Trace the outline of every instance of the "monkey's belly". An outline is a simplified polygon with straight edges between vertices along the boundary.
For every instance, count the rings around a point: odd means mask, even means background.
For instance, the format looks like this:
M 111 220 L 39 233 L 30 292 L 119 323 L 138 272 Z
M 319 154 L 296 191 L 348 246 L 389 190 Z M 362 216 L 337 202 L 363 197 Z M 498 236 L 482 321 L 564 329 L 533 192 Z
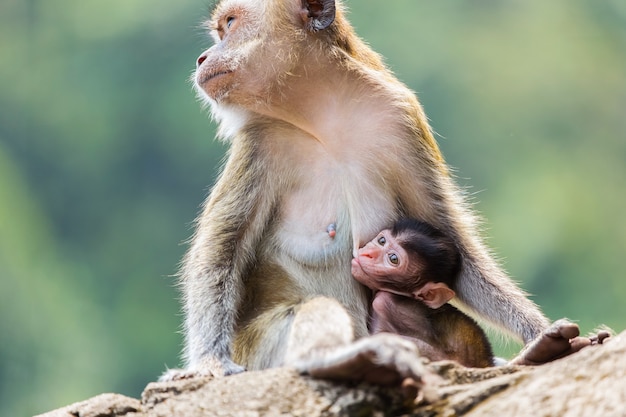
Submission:
M 328 228 L 332 222 L 312 233 L 305 229 L 299 232 L 289 231 L 284 227 L 280 228 L 279 234 L 281 238 L 273 259 L 263 257 L 272 264 L 274 269 L 284 275 L 287 281 L 284 285 L 293 286 L 295 291 L 308 295 L 327 295 L 335 298 L 347 289 L 358 285 L 352 277 L 350 272 L 352 252 L 351 242 L 349 233 L 338 224 L 332 229 L 333 233 L 329 233 Z
M 311 235 L 308 228 L 301 229 L 300 233 L 289 231 L 282 225 L 274 231 L 268 241 L 261 243 L 262 250 L 257 255 L 257 262 L 246 284 L 247 297 L 240 315 L 242 325 L 246 326 L 268 317 L 277 317 L 284 314 L 284 310 L 320 296 L 332 298 L 340 302 L 353 319 L 356 337 L 361 337 L 367 334 L 366 322 L 368 315 L 368 290 L 354 279 L 351 274 L 351 265 L 352 249 L 350 234 L 337 223 L 335 233 L 329 233 L 327 225 Z

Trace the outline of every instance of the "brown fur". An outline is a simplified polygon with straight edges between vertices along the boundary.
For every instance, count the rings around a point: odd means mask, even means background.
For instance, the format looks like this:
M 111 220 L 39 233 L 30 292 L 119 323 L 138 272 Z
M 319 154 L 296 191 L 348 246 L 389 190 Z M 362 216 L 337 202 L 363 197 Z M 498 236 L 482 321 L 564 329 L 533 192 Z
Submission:
M 418 347 L 421 355 L 433 361 L 446 359 L 454 360 L 467 367 L 486 367 L 493 366 L 493 355 L 490 343 L 485 333 L 474 320 L 450 304 L 445 304 L 437 309 L 431 309 L 421 302 L 402 296 L 384 292 L 378 293 L 374 307 L 374 319 L 372 326 L 372 333 L 390 332 L 408 337 L 414 340 Z

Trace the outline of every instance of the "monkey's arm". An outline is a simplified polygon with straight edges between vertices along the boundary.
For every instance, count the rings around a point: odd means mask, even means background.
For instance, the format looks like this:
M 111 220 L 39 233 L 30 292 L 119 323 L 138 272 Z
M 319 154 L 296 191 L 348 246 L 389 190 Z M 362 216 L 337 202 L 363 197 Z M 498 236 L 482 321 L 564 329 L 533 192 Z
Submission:
M 526 293 L 504 272 L 476 232 L 471 233 L 472 229 L 476 230 L 476 221 L 471 213 L 468 211 L 452 217 L 470 219 L 464 224 L 460 224 L 455 228 L 459 234 L 460 249 L 463 255 L 462 270 L 457 282 L 457 291 L 458 299 L 472 310 L 504 329 L 521 338 L 526 345 L 517 357 L 510 362 L 514 364 L 542 364 L 575 352 L 590 344 L 601 343 L 608 335 L 604 332 L 599 332 L 595 339 L 578 337 L 578 326 L 564 319 L 555 322 L 551 324 L 535 303 L 528 298 Z M 457 206 L 463 211 L 463 204 Z
M 426 220 L 454 239 L 461 254 L 461 270 L 454 289 L 461 302 L 479 315 L 528 343 L 541 335 L 542 331 L 549 327 L 549 321 L 533 301 L 528 298 L 526 293 L 507 275 L 484 242 L 480 234 L 479 220 L 466 201 L 462 193 L 442 167 L 439 174 L 428 178 L 432 173 L 426 173 L 426 178 L 416 179 L 423 184 L 432 184 L 426 188 L 422 187 L 422 195 L 426 194 L 430 203 L 425 212 L 419 209 L 409 214 Z M 419 207 L 418 202 L 408 206 Z M 420 184 L 416 184 L 414 188 L 420 190 Z M 431 160 L 430 164 L 435 165 L 437 161 Z
M 255 247 L 271 212 L 270 191 L 263 183 L 266 177 L 259 162 L 255 164 L 251 155 L 255 150 L 255 145 L 244 136 L 235 139 L 225 168 L 212 191 L 198 220 L 197 230 L 182 264 L 180 281 L 183 293 L 185 346 L 184 350 L 185 370 L 170 370 L 161 379 L 174 379 L 197 375 L 226 375 L 241 372 L 245 369 L 231 361 L 231 347 L 237 311 L 242 299 L 244 288 L 243 277 L 255 256 Z

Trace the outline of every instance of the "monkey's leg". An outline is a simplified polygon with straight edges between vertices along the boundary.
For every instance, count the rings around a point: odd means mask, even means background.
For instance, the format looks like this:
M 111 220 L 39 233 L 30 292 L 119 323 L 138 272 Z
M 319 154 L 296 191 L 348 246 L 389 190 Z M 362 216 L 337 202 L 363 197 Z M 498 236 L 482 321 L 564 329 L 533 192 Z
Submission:
M 296 311 L 288 342 L 285 364 L 315 377 L 341 380 L 362 381 L 385 385 L 401 384 L 405 379 L 411 378 L 420 388 L 428 374 L 421 361 L 415 344 L 397 335 L 383 333 L 353 341 L 353 326 L 347 311 L 336 301 L 330 298 L 318 297 L 304 303 Z

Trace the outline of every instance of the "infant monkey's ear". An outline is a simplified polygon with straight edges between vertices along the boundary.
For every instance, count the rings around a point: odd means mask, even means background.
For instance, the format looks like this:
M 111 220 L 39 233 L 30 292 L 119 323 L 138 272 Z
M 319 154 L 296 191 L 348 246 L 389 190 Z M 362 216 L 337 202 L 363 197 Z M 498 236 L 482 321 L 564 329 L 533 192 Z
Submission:
M 455 292 L 446 285 L 446 284 L 438 282 L 429 282 L 413 293 L 414 298 L 422 301 L 429 307 L 433 309 L 437 309 L 455 297 Z

